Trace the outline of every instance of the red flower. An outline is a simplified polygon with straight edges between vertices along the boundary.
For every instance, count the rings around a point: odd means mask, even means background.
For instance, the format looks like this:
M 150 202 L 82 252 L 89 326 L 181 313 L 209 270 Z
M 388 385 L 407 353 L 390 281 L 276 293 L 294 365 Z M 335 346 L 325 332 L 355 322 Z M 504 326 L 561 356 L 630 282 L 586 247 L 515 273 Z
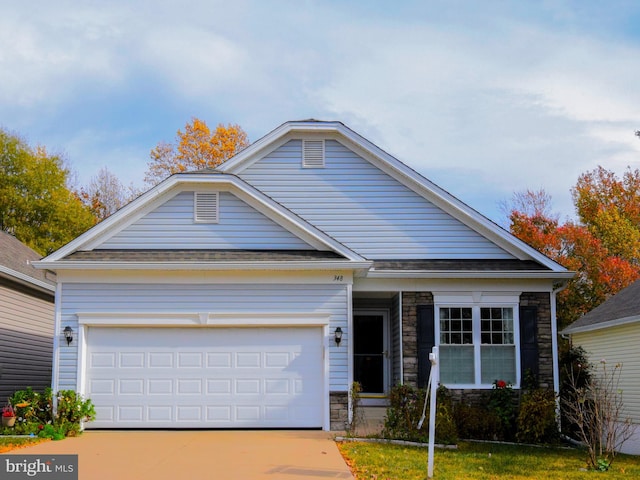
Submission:
M 40 424 L 41 425 L 38 425 L 39 430 L 43 430 L 44 429 L 44 425 Z
M 503 380 L 497 380 L 496 383 L 496 387 L 499 388 L 506 388 L 507 385 L 505 381 Z

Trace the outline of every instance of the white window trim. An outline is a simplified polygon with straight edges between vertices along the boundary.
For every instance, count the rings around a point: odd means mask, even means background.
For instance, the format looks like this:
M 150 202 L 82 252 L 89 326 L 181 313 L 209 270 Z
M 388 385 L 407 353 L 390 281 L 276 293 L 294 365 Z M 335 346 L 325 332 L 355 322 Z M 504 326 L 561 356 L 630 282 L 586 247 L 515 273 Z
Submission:
M 454 303 L 444 303 L 435 305 L 434 320 L 434 329 L 436 346 L 440 347 L 440 308 L 472 308 L 473 334 L 474 362 L 474 371 L 475 383 L 457 384 L 443 383 L 444 386 L 451 389 L 492 389 L 494 384 L 483 384 L 481 381 L 481 329 L 480 308 L 513 308 L 513 329 L 515 349 L 515 373 L 516 379 L 512 387 L 519 390 L 521 381 L 520 341 L 519 326 L 519 303 L 483 303 L 485 302 L 473 303 L 458 302 Z

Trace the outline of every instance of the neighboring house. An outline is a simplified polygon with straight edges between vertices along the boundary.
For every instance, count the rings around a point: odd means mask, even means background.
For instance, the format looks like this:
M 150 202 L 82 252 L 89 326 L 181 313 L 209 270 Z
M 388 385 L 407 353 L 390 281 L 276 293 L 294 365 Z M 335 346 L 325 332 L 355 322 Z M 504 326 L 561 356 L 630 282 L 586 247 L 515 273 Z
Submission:
M 490 390 L 493 380 L 505 379 L 518 388 L 526 368 L 538 374 L 542 384 L 557 389 L 555 290 L 573 274 L 516 238 L 341 123 L 302 121 L 285 123 L 214 170 L 175 174 L 38 264 L 58 273 L 57 335 L 54 374 L 54 388 L 76 389 L 93 399 L 98 419 L 88 427 L 111 428 L 138 427 L 178 428 L 295 427 L 343 429 L 348 416 L 348 389 L 355 379 L 363 384 L 365 404 L 384 404 L 390 388 L 398 383 L 425 384 L 429 371 L 428 354 L 435 343 L 441 348 L 442 382 L 458 394 Z M 75 338 L 68 347 L 61 332 L 70 326 Z M 341 343 L 334 341 L 341 330 Z
M 30 263 L 42 258 L 39 254 L 23 244 L 10 234 L 0 231 L 0 405 L 6 403 L 7 398 L 17 390 L 29 387 L 39 391 L 51 386 L 54 316 L 55 277 L 51 272 L 35 269 Z
M 640 352 L 638 348 L 640 344 L 640 281 L 636 281 L 573 323 L 560 333 L 571 336 L 572 345 L 583 347 L 591 363 L 599 370 L 601 366 L 600 362 L 604 360 L 610 372 L 617 364 L 621 364 L 619 388 L 622 392 L 622 398 L 625 408 L 623 418 L 631 418 L 634 424 L 640 425 L 640 391 L 638 387 L 640 379 Z M 636 429 L 635 435 L 623 445 L 621 452 L 640 455 L 640 430 Z

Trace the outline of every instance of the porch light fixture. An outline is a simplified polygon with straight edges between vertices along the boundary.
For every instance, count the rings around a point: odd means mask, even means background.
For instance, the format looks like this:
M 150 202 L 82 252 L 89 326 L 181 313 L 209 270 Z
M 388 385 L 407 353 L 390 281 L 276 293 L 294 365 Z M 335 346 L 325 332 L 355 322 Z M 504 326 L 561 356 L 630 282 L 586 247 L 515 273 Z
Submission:
M 66 326 L 63 331 L 65 339 L 66 339 L 68 347 L 72 342 L 73 340 L 73 331 L 71 327 L 70 326 Z
M 337 346 L 339 346 L 341 342 L 343 333 L 341 327 L 337 327 L 335 331 L 334 337 L 336 345 Z

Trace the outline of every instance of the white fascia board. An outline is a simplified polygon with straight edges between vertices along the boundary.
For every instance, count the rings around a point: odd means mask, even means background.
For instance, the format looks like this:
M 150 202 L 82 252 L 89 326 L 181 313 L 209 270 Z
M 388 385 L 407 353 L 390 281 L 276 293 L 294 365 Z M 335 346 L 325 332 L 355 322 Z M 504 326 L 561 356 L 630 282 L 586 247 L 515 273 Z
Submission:
M 557 272 L 567 271 L 564 267 L 547 257 L 496 224 L 475 210 L 394 157 L 346 127 L 342 126 L 341 134 L 351 143 L 350 147 L 373 164 L 460 221 L 489 239 L 519 260 L 532 259 Z
M 54 253 L 33 264 L 37 268 L 45 268 L 77 250 L 92 250 L 118 232 L 167 200 L 172 190 L 174 195 L 190 187 L 218 185 L 224 190 L 229 191 L 268 217 L 318 250 L 328 250 L 333 251 L 354 262 L 365 262 L 365 259 L 334 239 L 294 214 L 284 207 L 234 175 L 206 174 L 199 173 L 173 175 L 120 210 Z
M 178 182 L 177 175 L 173 175 L 140 196 L 66 245 L 41 260 L 37 262 L 33 262 L 33 266 L 37 268 L 44 268 L 43 263 L 59 260 L 76 251 L 91 249 L 90 246 L 106 240 L 108 233 L 115 234 L 122 228 L 130 223 L 137 218 L 136 213 L 140 216 L 140 211 L 155 206 L 154 200 L 158 200 L 162 198 L 165 193 L 173 188 Z
M 569 335 L 579 333 L 584 333 L 614 327 L 626 325 L 640 322 L 640 315 L 636 315 L 613 320 L 590 325 L 574 327 L 569 326 L 560 332 L 563 335 Z
M 256 271 L 265 270 L 285 271 L 296 270 L 354 270 L 371 268 L 372 262 L 341 261 L 311 262 L 230 262 L 208 263 L 168 262 L 115 262 L 97 261 L 93 262 L 85 261 L 56 261 L 48 262 L 40 261 L 40 268 L 46 268 L 58 270 L 178 270 L 196 271 L 211 270 L 217 271 L 234 270 L 252 270 Z
M 370 278 L 464 278 L 508 279 L 543 279 L 566 280 L 574 277 L 574 272 L 534 271 L 466 271 L 444 270 L 428 270 L 424 271 L 404 270 L 391 270 L 377 271 L 373 269 L 368 272 L 366 276 Z
M 339 122 L 302 122 L 287 122 L 263 137 L 218 168 L 221 171 L 238 174 L 267 153 L 283 144 L 290 138 L 296 138 L 302 134 L 324 133 L 330 135 L 361 155 L 373 164 L 460 221 L 489 239 L 519 260 L 532 259 L 557 272 L 567 271 L 564 267 L 539 252 L 446 191 L 354 131 Z
M 304 132 L 308 133 L 321 132 L 328 133 L 338 131 L 340 127 L 345 128 L 340 122 L 315 122 L 293 121 L 284 123 L 247 147 L 230 159 L 217 167 L 217 170 L 227 173 L 236 173 L 240 172 L 265 155 L 288 141 L 287 135 L 291 132 Z
M 48 293 L 55 293 L 56 288 L 55 286 L 17 271 L 4 266 L 0 265 L 0 276 L 29 287 Z

